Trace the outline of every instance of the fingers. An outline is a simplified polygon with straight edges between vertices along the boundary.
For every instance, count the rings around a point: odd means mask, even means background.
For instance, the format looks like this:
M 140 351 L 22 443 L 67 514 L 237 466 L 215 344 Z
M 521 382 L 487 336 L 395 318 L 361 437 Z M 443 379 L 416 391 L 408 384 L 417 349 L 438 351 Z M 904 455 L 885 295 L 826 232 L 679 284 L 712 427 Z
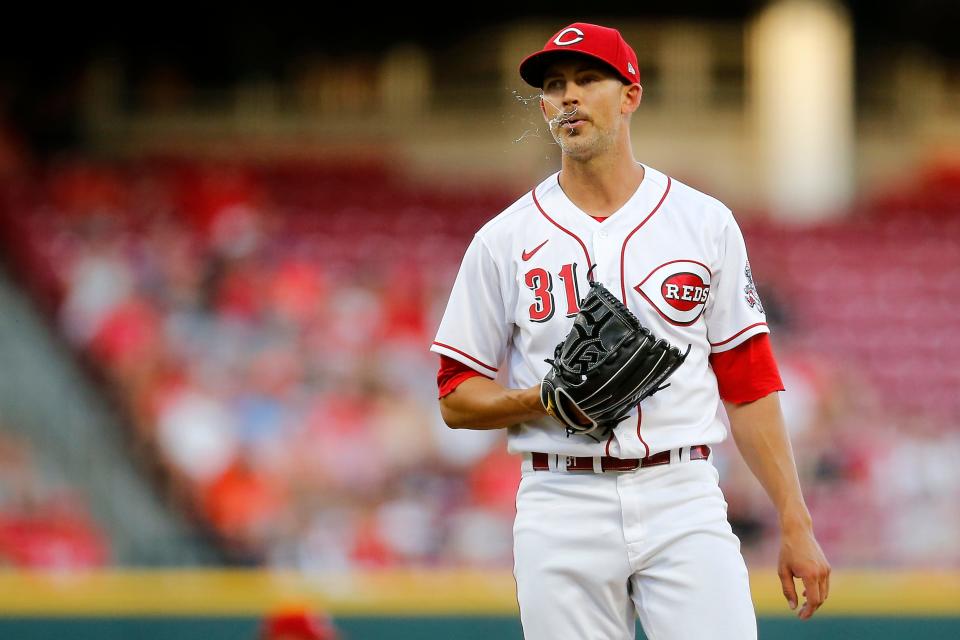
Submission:
M 822 600 L 824 601 L 829 597 L 831 567 L 827 563 L 821 571 L 821 592 Z
M 797 605 L 797 597 L 795 585 L 793 579 L 793 575 L 789 568 L 782 564 L 779 568 L 778 573 L 781 581 L 783 593 L 788 603 L 791 610 L 796 609 Z
M 820 590 L 822 601 L 826 601 L 829 595 L 830 577 L 830 569 L 828 566 L 823 573 L 820 578 Z
M 804 594 L 808 598 L 801 612 L 800 617 L 804 619 L 809 619 L 826 600 L 829 596 L 830 578 L 831 567 L 824 561 L 812 571 L 807 578 L 803 578 L 805 586 L 809 583 L 814 589 L 806 589 Z
M 815 576 L 802 576 L 802 580 L 804 585 L 804 592 L 803 594 L 806 599 L 802 608 L 798 616 L 802 619 L 809 619 L 820 606 L 823 602 L 819 579 Z
M 796 573 L 788 566 L 781 566 L 778 571 L 784 595 L 791 609 L 796 609 L 798 605 L 798 599 L 794 579 L 794 575 L 802 581 L 804 602 L 798 613 L 798 617 L 805 620 L 810 618 L 820 607 L 829 595 L 829 580 L 830 570 L 829 566 L 819 567 L 808 572 L 801 571 Z

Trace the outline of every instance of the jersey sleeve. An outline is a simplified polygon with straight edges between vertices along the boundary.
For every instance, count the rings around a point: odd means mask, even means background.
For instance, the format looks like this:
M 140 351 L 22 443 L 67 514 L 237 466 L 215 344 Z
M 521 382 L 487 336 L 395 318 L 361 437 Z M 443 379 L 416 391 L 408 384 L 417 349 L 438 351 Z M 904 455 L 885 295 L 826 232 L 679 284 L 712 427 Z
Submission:
M 438 400 L 453 392 L 462 382 L 472 377 L 482 376 L 479 372 L 445 355 L 440 355 L 440 362 L 437 379 L 438 391 Z
M 768 335 L 761 333 L 750 338 L 733 349 L 710 355 L 709 360 L 717 379 L 719 395 L 722 399 L 737 404 L 755 401 L 777 391 L 783 391 L 784 387 L 772 349 Z
M 480 236 L 476 235 L 467 249 L 459 270 L 436 336 L 430 350 L 458 361 L 488 377 L 493 377 L 498 371 L 499 364 L 505 357 L 510 331 L 501 285 L 500 270 L 489 249 Z
M 764 311 L 754 282 L 745 244 L 740 228 L 733 216 L 729 214 L 719 242 L 717 267 L 712 274 L 710 297 L 705 312 L 708 338 L 712 354 L 730 350 L 755 335 L 769 332 Z

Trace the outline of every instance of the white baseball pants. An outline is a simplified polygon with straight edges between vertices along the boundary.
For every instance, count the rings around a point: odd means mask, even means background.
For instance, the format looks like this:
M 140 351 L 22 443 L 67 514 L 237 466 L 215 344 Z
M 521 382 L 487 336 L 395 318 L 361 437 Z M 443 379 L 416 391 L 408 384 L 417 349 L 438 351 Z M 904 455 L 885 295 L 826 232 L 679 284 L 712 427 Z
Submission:
M 634 640 L 636 616 L 649 640 L 754 640 L 757 636 L 755 615 L 739 541 L 726 519 L 727 505 L 718 485 L 719 474 L 710 460 L 678 461 L 674 451 L 672 464 L 624 472 L 589 473 L 580 472 L 534 471 L 527 455 L 517 496 L 517 514 L 514 527 L 514 572 L 525 640 Z

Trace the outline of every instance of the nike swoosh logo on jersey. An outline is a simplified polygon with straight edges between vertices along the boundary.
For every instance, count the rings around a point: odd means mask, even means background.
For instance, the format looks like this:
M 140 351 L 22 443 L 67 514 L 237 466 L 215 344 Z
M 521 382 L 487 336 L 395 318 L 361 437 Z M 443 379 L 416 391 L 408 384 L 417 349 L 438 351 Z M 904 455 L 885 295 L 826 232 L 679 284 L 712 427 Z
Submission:
M 547 239 L 537 247 L 530 251 L 522 251 L 522 260 L 527 261 L 531 259 L 550 239 Z

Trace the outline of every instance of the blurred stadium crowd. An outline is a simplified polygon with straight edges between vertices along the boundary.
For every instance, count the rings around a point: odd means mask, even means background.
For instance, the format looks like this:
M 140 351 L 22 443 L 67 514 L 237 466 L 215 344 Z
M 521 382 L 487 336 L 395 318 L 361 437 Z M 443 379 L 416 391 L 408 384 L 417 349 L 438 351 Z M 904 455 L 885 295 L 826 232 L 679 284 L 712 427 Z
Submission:
M 442 423 L 436 404 L 436 356 L 427 351 L 463 251 L 473 231 L 520 195 L 482 184 L 456 194 L 405 182 L 387 162 L 235 164 L 159 158 L 120 164 L 81 158 L 51 162 L 40 170 L 0 181 L 3 252 L 69 343 L 102 374 L 105 390 L 129 418 L 130 437 L 147 473 L 157 472 L 172 505 L 214 531 L 233 562 L 317 570 L 399 566 L 511 566 L 511 523 L 520 461 L 506 454 L 502 434 L 448 430 Z M 960 336 L 954 331 L 960 310 L 960 172 L 932 171 L 921 183 L 869 201 L 839 222 L 792 228 L 750 217 L 741 220 L 786 385 L 783 402 L 817 532 L 834 566 L 960 566 L 960 396 Z M 109 564 L 109 534 L 90 523 L 77 496 L 61 500 L 49 474 L 31 465 L 33 453 L 23 441 L 0 438 L 0 563 L 28 566 L 64 564 L 48 555 L 22 552 L 23 526 L 55 528 L 76 565 Z M 733 520 L 749 562 L 772 563 L 777 549 L 775 513 L 728 441 L 716 456 Z

